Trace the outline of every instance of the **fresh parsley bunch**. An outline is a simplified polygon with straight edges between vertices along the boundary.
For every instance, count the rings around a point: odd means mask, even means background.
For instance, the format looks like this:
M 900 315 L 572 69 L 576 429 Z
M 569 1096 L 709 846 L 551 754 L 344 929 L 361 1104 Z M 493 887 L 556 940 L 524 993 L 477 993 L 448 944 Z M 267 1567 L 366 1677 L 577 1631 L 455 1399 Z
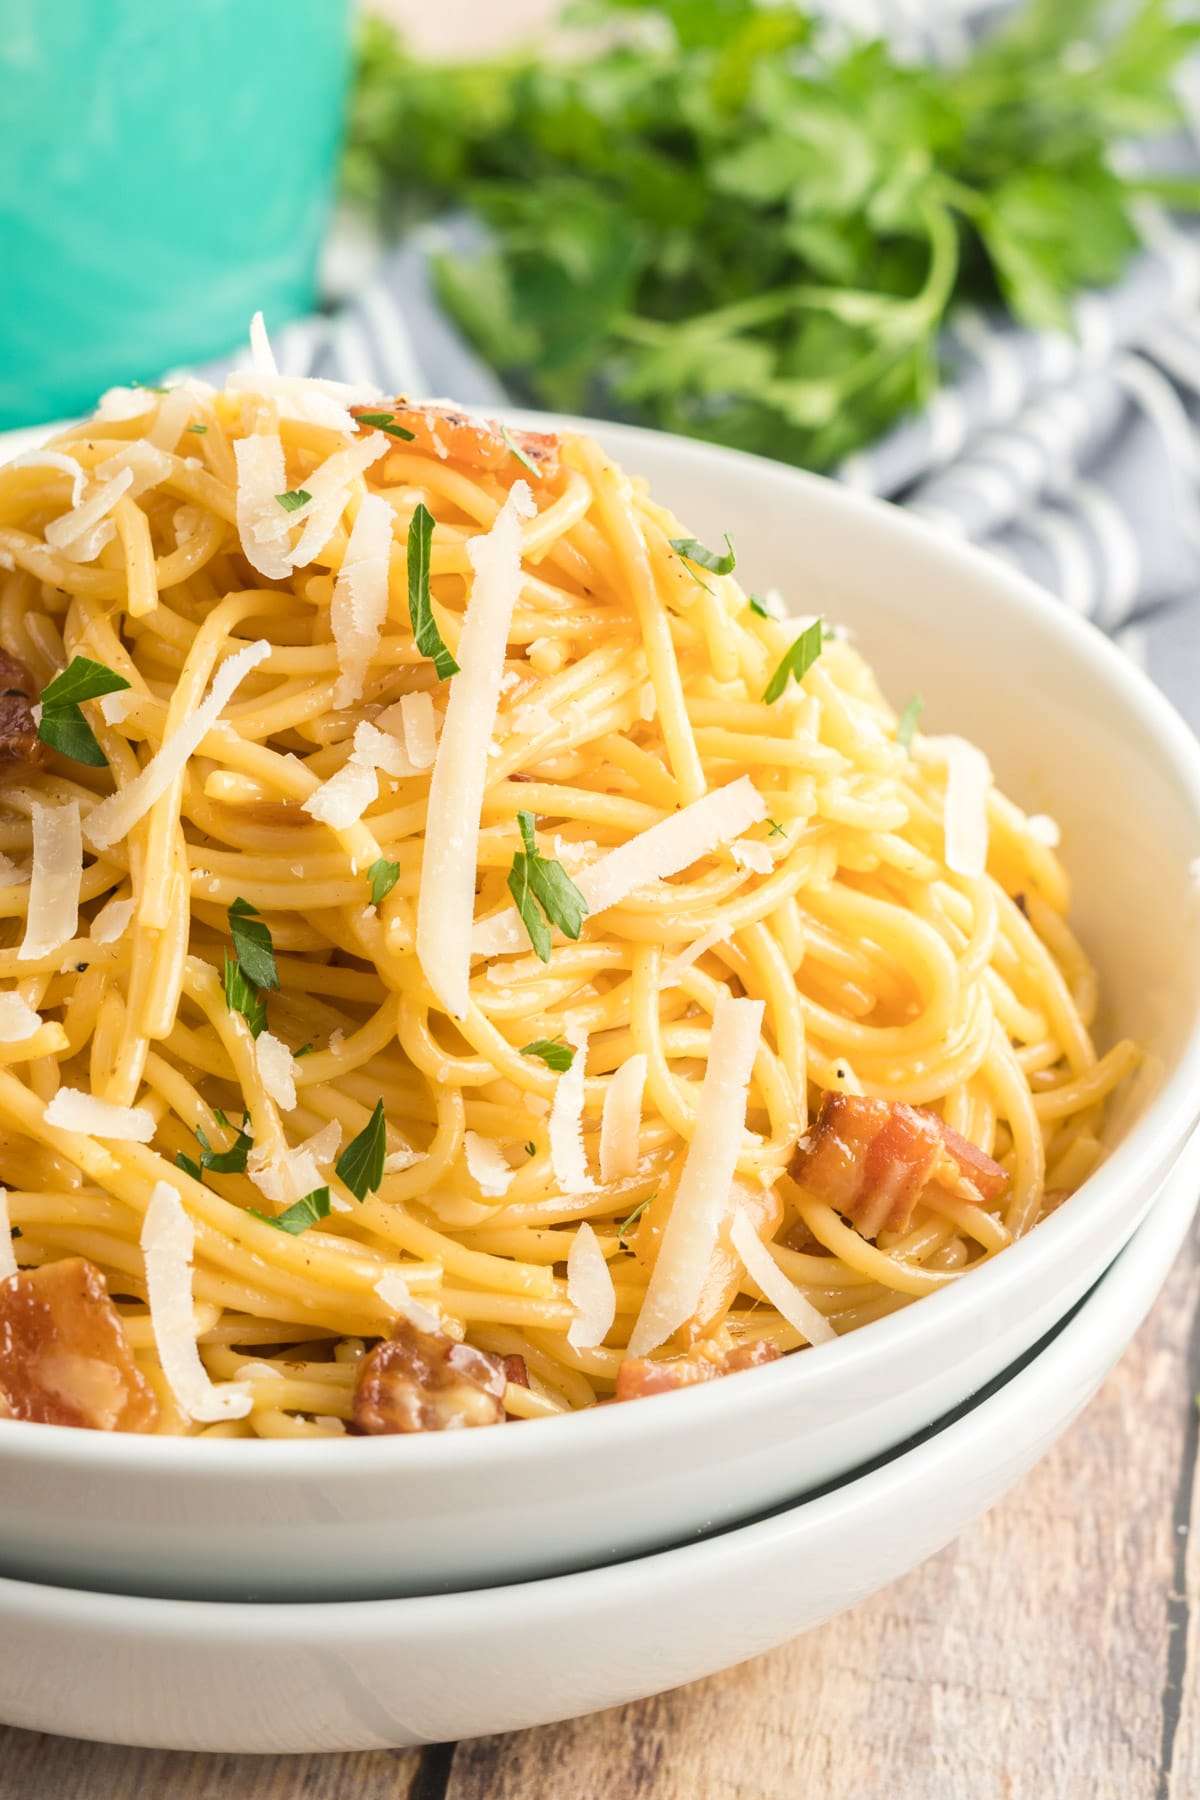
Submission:
M 443 302 L 490 362 L 526 397 L 550 408 L 614 413 L 818 468 L 832 464 L 926 401 L 938 380 L 938 333 L 955 299 L 1002 300 L 1030 326 L 1068 327 L 1071 295 L 1115 280 L 1138 241 L 1134 202 L 1150 189 L 1179 205 L 1200 205 L 1200 184 L 1151 182 L 1121 171 L 1111 155 L 1122 139 L 1161 132 L 1178 120 L 1171 75 L 1200 37 L 1200 24 L 1179 22 L 1169 0 L 1027 0 L 1012 22 L 955 69 L 904 67 L 883 42 L 847 43 L 800 10 L 751 0 L 588 0 L 572 16 L 601 32 L 572 58 L 538 52 L 477 65 L 432 66 L 411 58 L 382 23 L 369 24 L 361 50 L 346 176 L 352 193 L 400 202 L 402 220 L 464 206 L 487 227 L 487 247 L 471 258 L 442 255 L 436 270 Z

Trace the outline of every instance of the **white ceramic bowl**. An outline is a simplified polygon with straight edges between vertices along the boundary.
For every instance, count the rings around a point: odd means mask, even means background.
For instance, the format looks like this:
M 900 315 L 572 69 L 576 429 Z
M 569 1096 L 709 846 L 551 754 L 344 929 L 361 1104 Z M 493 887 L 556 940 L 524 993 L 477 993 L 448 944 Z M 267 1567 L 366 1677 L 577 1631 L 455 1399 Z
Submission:
M 1200 1109 L 1200 915 L 1191 863 L 1200 853 L 1200 748 L 1162 697 L 1104 638 L 995 560 L 942 538 L 900 511 L 770 462 L 627 428 L 596 426 L 600 440 L 702 536 L 731 532 L 748 586 L 777 585 L 798 611 L 824 610 L 849 625 L 895 700 L 922 692 L 931 729 L 966 732 L 988 751 L 1001 784 L 1024 805 L 1059 818 L 1082 936 L 1100 966 L 1107 1012 L 1101 1032 L 1135 1035 L 1151 1053 L 1147 1076 L 1113 1113 L 1110 1158 L 1086 1187 L 1020 1244 L 955 1286 L 837 1342 L 709 1387 L 505 1430 L 312 1444 L 113 1437 L 24 1424 L 0 1424 L 0 1573 L 148 1593 L 309 1598 L 430 1592 L 522 1579 L 665 1546 L 703 1528 L 731 1523 L 829 1480 L 894 1447 L 995 1377 L 1041 1337 L 1097 1279 L 1146 1213 Z
M 256 1605 L 134 1598 L 0 1580 L 0 1721 L 80 1737 L 188 1750 L 273 1753 L 348 1750 L 446 1740 L 532 1726 L 629 1701 L 692 1680 L 759 1653 L 849 1608 L 939 1549 L 1034 1464 L 1093 1394 L 1151 1305 L 1193 1216 L 1200 1177 L 1200 1144 L 1194 1140 L 1147 1220 L 1071 1320 L 1013 1375 L 924 1440 L 856 1479 L 749 1525 L 646 1559 L 516 1586 L 422 1598 L 346 1603 Z

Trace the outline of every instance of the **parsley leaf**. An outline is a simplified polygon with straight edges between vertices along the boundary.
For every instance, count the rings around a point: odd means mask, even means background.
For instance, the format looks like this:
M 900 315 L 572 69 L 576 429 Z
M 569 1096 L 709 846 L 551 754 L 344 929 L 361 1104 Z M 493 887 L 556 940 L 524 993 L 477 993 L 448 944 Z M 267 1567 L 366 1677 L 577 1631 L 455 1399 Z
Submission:
M 820 655 L 823 641 L 823 621 L 818 618 L 802 631 L 782 659 L 764 691 L 763 698 L 769 705 L 781 698 L 791 678 L 799 683 Z
M 534 1056 L 540 1058 L 553 1072 L 564 1073 L 571 1068 L 575 1055 L 573 1048 L 560 1040 L 539 1039 L 523 1046 L 519 1052 L 524 1056 Z
M 536 1154 L 536 1145 L 534 1141 L 530 1140 L 525 1143 L 524 1147 L 526 1154 L 531 1157 Z
M 380 857 L 369 866 L 367 874 L 370 884 L 371 903 L 375 905 L 379 905 L 395 885 L 399 875 L 399 863 Z
M 356 415 L 359 423 L 381 430 L 390 436 L 400 440 L 415 441 L 415 433 L 396 423 L 394 413 L 388 412 L 377 413 L 361 413 Z
M 918 694 L 914 694 L 905 705 L 898 722 L 896 737 L 897 743 L 911 754 L 912 741 L 925 704 L 923 698 Z
M 769 838 L 779 835 L 784 835 L 784 828 L 782 824 L 773 818 L 768 818 L 767 822 L 770 828 L 768 834 Z
M 194 1179 L 203 1184 L 203 1170 L 202 1165 L 182 1152 L 177 1152 L 175 1159 L 176 1166 L 190 1175 Z
M 531 457 L 519 446 L 510 433 L 506 425 L 501 424 L 501 435 L 512 456 L 529 472 L 537 479 L 541 479 L 541 471 Z
M 224 992 L 228 1010 L 242 1014 L 245 1018 L 253 1036 L 257 1038 L 266 1026 L 266 1002 L 260 992 L 243 974 L 239 961 L 226 950 L 224 954 Z
M 294 1059 L 299 1059 L 305 1056 L 313 1054 L 315 1050 L 314 1044 L 310 1041 L 305 1044 L 293 1052 Z
M 239 896 L 228 908 L 228 918 L 236 956 L 245 977 L 259 989 L 277 989 L 279 984 L 270 930 L 256 908 Z
M 205 1172 L 241 1174 L 246 1170 L 248 1153 L 253 1141 L 251 1133 L 243 1127 L 235 1128 L 220 1108 L 214 1108 L 214 1116 L 222 1127 L 235 1133 L 234 1143 L 226 1151 L 215 1151 L 202 1127 L 196 1127 L 196 1136 L 201 1150 L 198 1162 L 179 1151 L 176 1156 L 176 1164 L 197 1180 L 203 1182 Z
M 713 553 L 693 538 L 669 539 L 671 547 L 689 562 L 719 576 L 729 575 L 736 565 L 736 556 L 728 533 L 724 534 L 727 549 L 726 554 Z
M 388 217 L 398 196 L 413 215 L 466 210 L 477 247 L 433 257 L 440 300 L 487 360 L 546 409 L 604 412 L 819 469 L 833 466 L 928 400 L 943 374 L 938 342 L 948 313 L 961 301 L 995 306 L 997 292 L 1023 324 L 1063 323 L 1073 292 L 1116 279 L 1141 233 L 1138 203 L 1149 183 L 1140 157 L 1119 163 L 1112 153 L 1124 139 L 1168 130 L 1181 116 L 1172 85 L 1197 37 L 1194 10 L 1162 0 L 1036 0 L 1014 7 L 961 58 L 922 65 L 881 41 L 817 20 L 835 9 L 747 0 L 584 0 L 590 33 L 574 53 L 559 41 L 452 66 L 424 62 L 379 19 L 364 22 L 346 165 L 350 187 Z M 1195 185 L 1156 186 L 1169 204 L 1197 205 Z
M 758 594 L 751 592 L 748 597 L 750 609 L 756 615 L 763 618 L 768 618 L 772 616 L 768 607 L 763 599 Z
M 549 960 L 552 942 L 549 926 L 557 926 L 569 939 L 578 940 L 588 906 L 584 896 L 557 861 L 542 856 L 536 846 L 533 813 L 520 810 L 517 817 L 525 849 L 516 853 L 507 883 L 536 954 L 544 962 Z
M 281 1214 L 271 1216 L 254 1208 L 247 1209 L 252 1216 L 273 1227 L 292 1235 L 300 1235 L 314 1223 L 329 1216 L 331 1207 L 330 1188 L 326 1186 L 313 1191 L 285 1209 Z
M 312 495 L 307 491 L 300 488 L 274 496 L 279 504 L 286 512 L 291 513 L 310 502 Z
M 188 432 L 199 435 L 206 434 L 208 429 L 207 425 L 202 423 L 194 423 L 188 425 L 186 429 Z
M 383 1177 L 383 1168 L 386 1155 L 386 1124 L 382 1098 L 377 1103 L 368 1123 L 341 1153 L 335 1166 L 337 1176 L 361 1203 L 368 1193 L 378 1189 Z
M 130 688 L 130 682 L 106 666 L 87 657 L 75 656 L 65 669 L 46 686 L 41 695 L 42 712 L 38 730 L 39 739 L 69 758 L 91 767 L 105 767 L 107 761 L 97 739 L 81 710 L 80 702 Z
M 430 589 L 430 553 L 434 520 L 423 503 L 419 503 L 410 522 L 407 539 L 408 604 L 412 630 L 418 650 L 433 662 L 438 678 L 444 680 L 459 672 L 459 666 L 442 639 L 432 608 Z

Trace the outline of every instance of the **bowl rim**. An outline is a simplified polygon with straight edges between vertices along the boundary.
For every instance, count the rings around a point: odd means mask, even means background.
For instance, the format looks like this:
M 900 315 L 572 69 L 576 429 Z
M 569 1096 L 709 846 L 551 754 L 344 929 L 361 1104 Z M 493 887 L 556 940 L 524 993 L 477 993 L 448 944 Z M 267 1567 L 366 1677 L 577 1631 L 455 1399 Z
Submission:
M 100 1468 L 218 1482 L 249 1473 L 290 1480 L 303 1473 L 323 1480 L 412 1470 L 470 1474 L 578 1449 L 605 1450 L 721 1422 L 749 1407 L 802 1402 L 805 1388 L 850 1380 L 873 1362 L 904 1353 L 921 1337 L 952 1331 L 984 1298 L 1021 1290 L 1027 1267 L 1087 1234 L 1098 1207 L 1143 1180 L 1164 1144 L 1177 1151 L 1200 1112 L 1200 1006 L 1175 1066 L 1128 1134 L 1080 1189 L 1030 1234 L 960 1280 L 843 1337 L 723 1381 L 646 1397 L 636 1406 L 602 1406 L 539 1420 L 537 1432 L 463 1432 L 332 1439 L 215 1439 L 101 1432 L 24 1421 L 0 1420 L 0 1456 L 88 1471 Z M 646 445 L 704 470 L 728 470 L 804 491 L 810 502 L 833 512 L 843 530 L 864 523 L 892 538 L 899 554 L 933 555 L 1011 617 L 1053 637 L 1067 654 L 1088 665 L 1154 743 L 1156 771 L 1171 771 L 1189 802 L 1195 826 L 1195 853 L 1200 859 L 1200 744 L 1165 695 L 1097 628 L 1008 564 L 967 541 L 945 537 L 920 516 L 826 477 L 750 453 L 633 425 L 511 407 L 488 410 L 515 425 L 585 432 L 618 455 Z
M 1068 1391 L 1085 1392 L 1106 1347 L 1111 1346 L 1114 1310 L 1131 1291 L 1135 1316 L 1115 1357 L 1110 1357 L 1101 1380 L 1112 1370 L 1154 1304 L 1198 1209 L 1199 1128 L 1185 1147 L 1169 1187 L 1066 1320 L 984 1391 L 895 1451 L 807 1496 L 784 1501 L 761 1514 L 662 1549 L 513 1583 L 430 1594 L 308 1600 L 239 1600 L 139 1595 L 0 1577 L 0 1620 L 24 1609 L 30 1617 L 55 1617 L 102 1631 L 117 1628 L 167 1636 L 186 1626 L 191 1642 L 225 1641 L 231 1633 L 264 1645 L 301 1634 L 332 1648 L 339 1642 L 367 1637 L 393 1641 L 398 1626 L 415 1641 L 432 1628 L 448 1636 L 470 1628 L 481 1612 L 500 1611 L 526 1631 L 551 1618 L 569 1618 L 582 1603 L 620 1610 L 647 1602 L 647 1588 L 675 1588 L 696 1577 L 712 1578 L 717 1567 L 744 1570 L 745 1556 L 835 1527 L 844 1533 L 856 1514 L 865 1530 L 877 1530 L 883 1507 L 903 1490 L 931 1489 L 974 1465 L 977 1449 L 992 1441 L 1014 1442 L 1044 1399 L 1048 1379 Z M 1036 1449 L 1037 1462 L 1083 1408 L 1078 1403 L 1058 1431 Z M 996 1501 L 973 1508 L 974 1517 Z

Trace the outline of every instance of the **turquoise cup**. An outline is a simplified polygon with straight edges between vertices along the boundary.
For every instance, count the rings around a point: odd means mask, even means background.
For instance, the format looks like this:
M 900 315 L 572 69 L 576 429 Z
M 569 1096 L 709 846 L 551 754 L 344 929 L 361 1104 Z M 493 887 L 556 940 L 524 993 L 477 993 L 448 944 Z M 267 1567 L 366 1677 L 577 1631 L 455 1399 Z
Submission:
M 341 141 L 350 58 L 351 0 L 0 0 L 0 429 L 86 410 L 111 384 L 153 379 L 166 368 L 224 353 L 243 341 L 252 312 L 261 307 L 272 326 L 310 310 Z

